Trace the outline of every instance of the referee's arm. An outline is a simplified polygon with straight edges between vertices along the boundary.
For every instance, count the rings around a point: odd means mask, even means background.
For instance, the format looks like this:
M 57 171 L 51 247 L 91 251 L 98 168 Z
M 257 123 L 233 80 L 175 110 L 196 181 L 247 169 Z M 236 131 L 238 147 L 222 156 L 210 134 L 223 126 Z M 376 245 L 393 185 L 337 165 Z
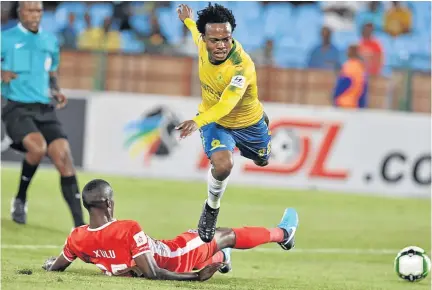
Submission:
M 60 52 L 58 44 L 56 40 L 55 49 L 55 50 L 52 55 L 52 63 L 51 68 L 49 74 L 49 83 L 52 95 L 58 103 L 57 102 L 56 108 L 59 109 L 63 108 L 67 103 L 67 98 L 61 91 L 58 81 L 58 72 L 57 72 L 60 60 Z
M 9 82 L 17 77 L 15 73 L 11 71 L 10 61 L 7 57 L 7 49 L 8 51 L 6 39 L 3 37 L 1 37 L 1 81 L 5 83 L 9 83 Z

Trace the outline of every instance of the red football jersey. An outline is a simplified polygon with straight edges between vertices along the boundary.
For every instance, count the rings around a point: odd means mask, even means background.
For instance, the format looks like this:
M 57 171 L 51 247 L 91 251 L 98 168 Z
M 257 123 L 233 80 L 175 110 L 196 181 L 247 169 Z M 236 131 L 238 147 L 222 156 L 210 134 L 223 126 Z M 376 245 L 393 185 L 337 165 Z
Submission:
M 137 222 L 131 220 L 117 221 L 115 220 L 95 229 L 90 229 L 88 225 L 81 226 L 72 231 L 67 240 L 62 253 L 65 258 L 71 262 L 78 257 L 86 263 L 93 263 L 107 275 L 123 275 L 132 270 L 139 275 L 142 275 L 138 269 L 129 269 L 135 265 L 134 258 L 145 253 L 151 252 L 158 266 L 164 269 L 175 272 L 188 272 L 193 270 L 198 265 L 211 258 L 217 252 L 217 245 L 214 239 L 211 243 L 204 243 L 198 235 L 196 230 L 191 230 L 180 235 L 170 240 L 156 240 L 145 234 Z
M 107 275 L 118 275 L 120 271 L 131 267 L 135 265 L 133 258 L 150 251 L 147 235 L 142 230 L 139 224 L 135 221 L 129 220 L 118 221 L 114 220 L 96 229 L 92 229 L 87 225 L 75 228 L 68 237 L 62 253 L 66 260 L 70 262 L 78 258 L 85 262 L 94 264 Z

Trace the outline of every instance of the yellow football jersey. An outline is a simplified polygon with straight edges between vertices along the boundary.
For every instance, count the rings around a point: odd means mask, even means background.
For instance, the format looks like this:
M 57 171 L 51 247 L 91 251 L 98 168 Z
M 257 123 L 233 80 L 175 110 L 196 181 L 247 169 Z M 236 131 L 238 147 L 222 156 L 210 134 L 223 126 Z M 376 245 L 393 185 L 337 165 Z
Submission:
M 235 41 L 231 50 L 226 60 L 222 64 L 215 65 L 210 62 L 208 52 L 194 21 L 188 18 L 184 22 L 191 32 L 194 40 L 198 47 L 199 59 L 199 75 L 202 91 L 202 101 L 199 107 L 199 115 L 193 119 L 200 127 L 215 122 L 226 128 L 236 129 L 248 127 L 258 122 L 263 117 L 263 107 L 258 98 L 257 78 L 254 64 L 250 57 L 243 49 L 239 42 Z

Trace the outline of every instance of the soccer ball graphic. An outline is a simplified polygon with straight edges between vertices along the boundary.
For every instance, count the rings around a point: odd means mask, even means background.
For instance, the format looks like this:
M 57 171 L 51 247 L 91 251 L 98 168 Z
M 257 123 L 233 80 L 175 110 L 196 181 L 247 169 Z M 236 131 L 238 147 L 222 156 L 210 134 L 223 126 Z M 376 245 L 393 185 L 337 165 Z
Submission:
M 429 273 L 431 269 L 431 261 L 423 249 L 415 246 L 411 246 L 403 249 L 396 256 L 394 264 L 395 270 L 398 276 L 403 279 L 408 281 L 413 282 L 419 281 L 425 278 Z
M 301 148 L 301 140 L 296 131 L 285 128 L 281 128 L 273 131 L 272 135 L 271 156 L 273 160 L 279 163 L 287 164 L 296 160 L 299 156 L 303 148 Z

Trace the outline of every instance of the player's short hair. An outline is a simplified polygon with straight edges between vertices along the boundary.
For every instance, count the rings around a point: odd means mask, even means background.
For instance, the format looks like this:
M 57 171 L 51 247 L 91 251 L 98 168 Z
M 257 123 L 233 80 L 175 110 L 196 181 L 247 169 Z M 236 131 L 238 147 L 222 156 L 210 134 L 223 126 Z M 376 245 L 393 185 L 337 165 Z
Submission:
M 40 2 L 43 8 L 43 1 L 18 1 L 17 11 L 19 12 L 19 11 L 26 3 L 39 2 Z
M 197 12 L 198 16 L 197 22 L 197 29 L 201 34 L 205 34 L 205 28 L 208 23 L 224 23 L 228 22 L 231 26 L 233 32 L 237 24 L 236 23 L 235 18 L 231 10 L 228 9 L 221 5 L 217 4 L 212 5 L 210 2 L 209 5 L 204 9 Z
M 113 190 L 111 186 L 107 181 L 100 179 L 94 179 L 86 184 L 82 192 L 83 206 L 88 210 L 93 207 L 102 208 L 106 207 L 106 200 L 112 200 L 113 196 Z

